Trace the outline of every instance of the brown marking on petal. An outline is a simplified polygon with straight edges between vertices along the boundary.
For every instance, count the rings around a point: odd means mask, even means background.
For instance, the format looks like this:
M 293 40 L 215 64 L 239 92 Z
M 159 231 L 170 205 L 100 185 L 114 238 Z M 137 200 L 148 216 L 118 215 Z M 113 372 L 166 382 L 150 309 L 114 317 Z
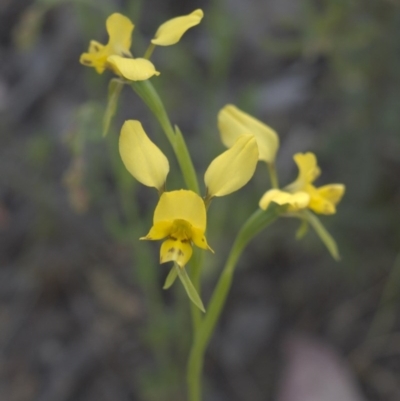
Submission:
M 179 256 L 183 256 L 184 254 L 182 250 L 178 250 L 178 254 Z
M 169 253 L 173 253 L 175 250 L 175 248 L 171 247 L 173 248 L 170 248 L 167 252 Z
M 182 243 L 187 243 L 190 241 L 187 239 L 183 239 L 179 241 Z
M 92 66 L 92 61 L 89 60 L 81 59 L 81 63 L 84 65 L 88 66 Z

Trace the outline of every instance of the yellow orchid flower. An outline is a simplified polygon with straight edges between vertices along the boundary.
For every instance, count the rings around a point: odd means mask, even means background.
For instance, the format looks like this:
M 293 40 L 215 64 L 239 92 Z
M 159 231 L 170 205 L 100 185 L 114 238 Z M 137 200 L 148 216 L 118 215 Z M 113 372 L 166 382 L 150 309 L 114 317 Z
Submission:
M 198 25 L 201 21 L 204 15 L 202 9 L 198 9 L 187 15 L 174 18 L 167 21 L 160 26 L 151 42 L 154 45 L 163 46 L 167 46 L 175 44 L 179 41 L 185 32 L 192 27 Z
M 207 190 L 206 201 L 194 192 L 189 190 L 180 190 L 168 192 L 164 192 L 166 178 L 169 171 L 169 164 L 167 159 L 160 149 L 150 140 L 139 121 L 129 120 L 123 124 L 119 141 L 119 149 L 122 160 L 126 168 L 138 181 L 147 186 L 155 187 L 161 195 L 155 211 L 153 226 L 148 235 L 142 239 L 156 240 L 167 237 L 161 248 L 161 263 L 174 261 L 183 268 L 192 255 L 192 243 L 203 249 L 210 249 L 204 235 L 206 228 L 206 209 L 205 202 L 209 202 L 211 198 L 227 195 L 239 189 L 247 183 L 254 173 L 258 159 L 258 150 L 256 140 L 253 135 L 244 135 L 238 138 L 235 144 L 212 161 L 205 174 L 205 181 Z
M 218 125 L 222 141 L 226 147 L 230 148 L 235 142 L 237 138 L 244 134 L 251 134 L 255 136 L 259 151 L 259 160 L 265 161 L 267 163 L 274 163 L 279 144 L 279 138 L 276 132 L 270 127 L 241 110 L 233 105 L 229 104 L 222 108 L 218 115 Z
M 297 211 L 303 209 L 308 208 L 319 214 L 325 214 L 327 215 L 336 213 L 336 206 L 340 201 L 344 194 L 346 187 L 342 184 L 330 184 L 317 188 L 312 184 L 320 174 L 320 169 L 317 163 L 316 157 L 313 153 L 309 152 L 304 154 L 298 153 L 294 155 L 294 159 L 298 167 L 299 171 L 297 179 L 291 184 L 286 187 L 283 191 L 275 189 L 270 190 L 265 193 L 261 199 L 259 205 L 264 210 L 268 208 L 271 201 L 281 205 L 289 205 L 288 211 Z
M 161 247 L 160 252 L 160 263 L 165 263 L 171 261 L 175 262 L 182 268 L 186 265 L 192 255 L 192 246 L 193 244 L 202 249 L 213 251 L 208 245 L 205 235 L 207 218 L 205 205 L 203 199 L 191 190 L 177 190 L 176 191 L 164 192 L 161 196 L 155 210 L 153 220 L 153 225 L 148 234 L 140 239 L 145 240 L 160 240 L 166 238 Z
M 103 45 L 95 41 L 90 42 L 88 53 L 83 53 L 80 58 L 80 63 L 86 66 L 94 67 L 99 74 L 103 73 L 105 69 L 109 69 L 118 75 L 122 76 L 127 79 L 135 81 L 145 80 L 154 75 L 159 75 L 154 66 L 150 61 L 142 58 L 133 58 L 130 50 L 132 33 L 135 25 L 126 17 L 118 13 L 114 13 L 107 18 L 106 23 L 106 28 L 109 36 L 109 40 L 107 44 Z

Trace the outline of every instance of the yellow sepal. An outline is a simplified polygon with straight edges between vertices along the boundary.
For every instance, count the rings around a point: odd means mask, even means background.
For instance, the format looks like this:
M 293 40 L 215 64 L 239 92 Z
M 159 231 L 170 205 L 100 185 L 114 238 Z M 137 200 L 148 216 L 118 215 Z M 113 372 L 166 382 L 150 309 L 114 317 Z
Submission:
M 129 80 L 134 81 L 139 81 L 146 80 L 150 78 L 155 75 L 161 75 L 155 68 L 151 61 L 143 58 L 127 58 L 116 55 L 114 55 L 107 58 L 108 63 L 114 71 L 117 74 Z
M 255 136 L 257 142 L 259 153 L 259 160 L 262 160 L 268 163 L 272 163 L 274 162 L 279 145 L 279 139 L 277 133 L 271 128 L 233 105 L 228 104 L 218 113 L 218 125 L 222 141 L 229 149 L 234 144 L 238 137 L 244 134 L 251 134 Z
M 266 210 L 271 202 L 277 203 L 279 205 L 289 205 L 288 211 L 297 211 L 306 208 L 309 204 L 310 200 L 310 196 L 308 193 L 301 191 L 292 194 L 278 189 L 271 189 L 264 194 L 260 200 L 259 205 L 261 209 Z
M 114 13 L 108 17 L 106 21 L 106 28 L 109 35 L 109 41 L 106 46 L 108 49 L 109 55 L 113 54 L 122 55 L 130 55 L 130 50 L 132 37 L 132 33 L 134 28 L 134 24 L 128 18 L 121 14 L 117 13 Z
M 256 140 L 253 135 L 241 135 L 236 141 L 231 148 L 224 152 L 213 160 L 206 171 L 204 179 L 207 190 L 207 197 L 209 198 L 227 195 L 243 187 L 252 177 L 256 168 L 259 153 Z
M 177 17 L 169 20 L 162 24 L 158 29 L 154 37 L 151 41 L 154 45 L 163 46 L 167 46 L 175 44 L 179 41 L 185 32 L 190 28 L 199 24 L 204 15 L 202 9 L 197 9 L 190 14 L 183 16 Z
M 142 184 L 150 187 L 154 187 L 160 191 L 164 188 L 165 181 L 169 171 L 169 164 L 167 159 L 160 149 L 151 141 L 144 131 L 140 122 L 135 120 L 128 120 L 123 124 L 119 140 L 119 149 L 122 160 L 128 171 Z

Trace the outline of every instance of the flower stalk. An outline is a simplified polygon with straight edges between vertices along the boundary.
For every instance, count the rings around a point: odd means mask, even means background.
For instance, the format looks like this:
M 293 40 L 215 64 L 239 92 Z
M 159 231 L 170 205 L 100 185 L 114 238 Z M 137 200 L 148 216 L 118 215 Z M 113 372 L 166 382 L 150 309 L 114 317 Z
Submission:
M 132 88 L 149 108 L 157 120 L 170 143 L 177 159 L 187 187 L 194 192 L 199 193 L 199 186 L 196 173 L 184 139 L 178 127 L 174 130 L 171 123 L 165 108 L 156 90 L 150 81 L 139 81 L 130 83 Z
M 187 380 L 189 396 L 189 401 L 201 401 L 201 379 L 204 361 L 204 355 L 214 330 L 226 301 L 227 296 L 231 287 L 234 272 L 238 261 L 247 244 L 261 231 L 276 220 L 283 211 L 287 208 L 273 204 L 266 212 L 260 209 L 253 213 L 242 227 L 237 236 L 232 247 L 225 265 L 209 303 L 207 307 L 207 311 L 197 331 L 190 353 L 187 371 Z

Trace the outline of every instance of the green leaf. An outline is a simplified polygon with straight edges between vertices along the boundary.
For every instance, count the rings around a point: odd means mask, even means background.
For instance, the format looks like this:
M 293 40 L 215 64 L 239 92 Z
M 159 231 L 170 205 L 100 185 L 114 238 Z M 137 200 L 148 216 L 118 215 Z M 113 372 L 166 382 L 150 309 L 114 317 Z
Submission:
M 319 219 L 316 215 L 305 209 L 300 215 L 307 220 L 314 229 L 317 235 L 318 235 L 329 251 L 331 255 L 336 261 L 340 261 L 340 257 L 337 245 L 333 238 L 325 228 Z
M 306 219 L 302 219 L 301 223 L 297 231 L 295 236 L 297 240 L 299 240 L 301 239 L 307 234 L 309 227 L 308 221 Z
M 178 275 L 178 271 L 179 267 L 178 268 L 175 264 L 170 271 L 167 277 L 164 285 L 163 288 L 165 290 L 169 289 L 172 286 L 176 279 Z
M 188 296 L 190 299 L 201 311 L 205 313 L 205 309 L 200 297 L 197 292 L 190 279 L 186 272 L 185 268 L 181 268 L 178 266 L 174 266 L 177 271 L 179 277 L 186 291 Z
M 118 101 L 122 88 L 124 84 L 121 80 L 117 78 L 110 79 L 108 90 L 108 101 L 104 115 L 103 120 L 103 137 L 107 135 L 112 120 L 115 114 L 117 109 Z

